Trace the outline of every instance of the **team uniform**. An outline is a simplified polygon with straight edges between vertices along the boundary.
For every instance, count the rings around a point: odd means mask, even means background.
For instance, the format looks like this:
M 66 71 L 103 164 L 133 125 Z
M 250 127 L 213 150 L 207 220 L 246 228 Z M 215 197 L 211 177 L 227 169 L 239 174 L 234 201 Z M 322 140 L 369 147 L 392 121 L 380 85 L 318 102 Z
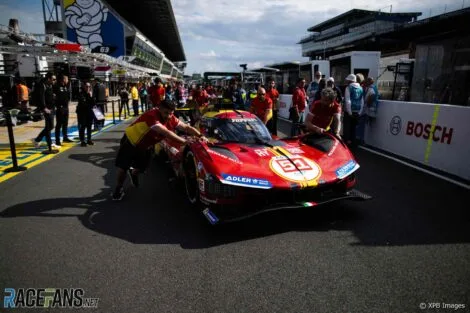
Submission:
M 334 101 L 332 105 L 326 106 L 322 104 L 321 100 L 316 100 L 312 105 L 309 114 L 313 115 L 312 124 L 323 129 L 328 130 L 335 114 L 341 114 L 341 108 L 340 104 Z
M 271 110 L 267 117 L 267 121 L 269 121 L 272 117 L 272 115 L 273 103 L 271 99 L 266 97 L 264 101 L 261 101 L 258 97 L 253 100 L 252 105 L 252 110 L 256 116 L 262 120 L 263 120 L 264 116 L 266 113 L 266 111 Z
M 163 126 L 171 131 L 175 131 L 181 124 L 180 120 L 172 114 L 166 122 L 164 122 L 159 110 L 154 108 L 148 111 L 135 120 L 131 125 L 126 128 L 125 134 L 121 140 L 120 148 L 116 160 L 116 166 L 124 170 L 127 170 L 131 167 L 139 169 L 142 173 L 146 168 L 151 155 L 151 151 L 155 144 L 161 141 L 164 137 L 157 132 L 155 128 L 157 126 Z

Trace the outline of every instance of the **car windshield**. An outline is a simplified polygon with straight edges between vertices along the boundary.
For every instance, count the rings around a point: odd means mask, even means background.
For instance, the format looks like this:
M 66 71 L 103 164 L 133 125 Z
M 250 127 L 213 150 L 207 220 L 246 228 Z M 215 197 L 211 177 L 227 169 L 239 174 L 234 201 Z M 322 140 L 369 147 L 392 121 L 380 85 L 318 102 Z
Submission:
M 262 122 L 257 118 L 241 118 L 225 119 L 216 118 L 213 122 L 213 133 L 214 137 L 222 141 L 227 142 L 252 143 L 268 142 L 272 140 L 270 133 Z

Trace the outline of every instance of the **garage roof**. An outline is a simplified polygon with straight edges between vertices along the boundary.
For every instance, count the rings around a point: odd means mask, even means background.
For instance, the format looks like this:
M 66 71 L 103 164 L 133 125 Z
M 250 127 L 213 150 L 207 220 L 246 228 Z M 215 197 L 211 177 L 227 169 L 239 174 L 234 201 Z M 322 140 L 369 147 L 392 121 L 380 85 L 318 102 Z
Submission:
M 145 0 L 133 1 L 111 0 L 104 1 L 109 4 L 120 16 L 132 24 L 160 49 L 161 49 L 167 58 L 174 62 L 179 62 L 186 61 L 186 57 L 184 51 L 178 28 L 170 0 Z

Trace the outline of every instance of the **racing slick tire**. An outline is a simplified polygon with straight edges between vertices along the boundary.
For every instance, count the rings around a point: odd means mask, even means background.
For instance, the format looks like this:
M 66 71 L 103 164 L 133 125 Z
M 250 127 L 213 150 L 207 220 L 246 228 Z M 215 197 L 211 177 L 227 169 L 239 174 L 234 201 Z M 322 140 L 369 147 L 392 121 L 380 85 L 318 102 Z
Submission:
M 185 155 L 183 164 L 184 172 L 184 181 L 186 196 L 188 200 L 192 205 L 197 206 L 199 205 L 199 188 L 197 178 L 197 171 L 196 160 L 194 155 L 192 151 L 188 151 Z

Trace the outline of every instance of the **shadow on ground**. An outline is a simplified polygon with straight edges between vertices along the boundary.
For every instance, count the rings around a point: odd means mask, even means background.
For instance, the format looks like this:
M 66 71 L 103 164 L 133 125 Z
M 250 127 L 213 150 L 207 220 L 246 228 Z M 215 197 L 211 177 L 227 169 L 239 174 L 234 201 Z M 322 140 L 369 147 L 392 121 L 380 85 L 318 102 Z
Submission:
M 97 138 L 96 141 L 111 144 L 107 152 L 90 155 L 70 152 L 70 159 L 107 170 L 103 178 L 105 187 L 92 196 L 79 198 L 66 197 L 28 202 L 9 207 L 0 213 L 1 218 L 11 218 L 29 216 L 70 217 L 60 210 L 75 208 L 82 212 L 76 215 L 84 226 L 96 232 L 138 244 L 178 244 L 184 248 L 193 249 L 204 248 L 294 231 L 319 232 L 339 230 L 352 232 L 358 240 L 349 244 L 378 246 L 391 245 L 439 244 L 470 242 L 469 212 L 460 201 L 465 198 L 465 191 L 438 180 L 434 181 L 410 169 L 361 151 L 358 159 L 364 165 L 359 175 L 360 189 L 375 196 L 373 200 L 366 202 L 341 202 L 325 207 L 265 214 L 242 222 L 216 227 L 210 226 L 201 213 L 192 208 L 186 201 L 182 189 L 168 183 L 168 168 L 155 160 L 152 161 L 146 174 L 142 176 L 140 189 L 126 187 L 126 197 L 120 202 L 111 202 L 111 192 L 115 177 L 114 162 L 117 151 L 119 139 Z M 428 183 L 433 184 L 431 189 L 418 187 L 427 178 Z M 432 192 L 439 189 L 439 194 Z

